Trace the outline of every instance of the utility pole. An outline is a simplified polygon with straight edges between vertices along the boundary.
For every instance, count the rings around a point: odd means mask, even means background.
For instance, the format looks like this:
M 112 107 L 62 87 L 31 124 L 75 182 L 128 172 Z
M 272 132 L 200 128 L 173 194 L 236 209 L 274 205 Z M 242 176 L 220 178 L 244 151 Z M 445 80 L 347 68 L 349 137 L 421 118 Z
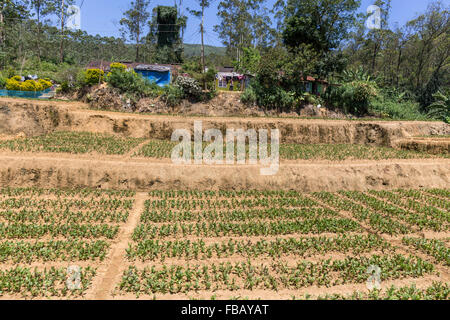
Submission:
M 64 0 L 61 0 L 61 30 L 60 49 L 60 63 L 63 63 L 64 57 L 64 8 L 65 4 Z
M 204 12 L 205 4 L 203 0 L 202 2 L 202 11 L 201 30 L 201 43 L 202 51 L 201 56 L 202 72 L 204 75 L 205 71 L 205 60 L 204 41 Z M 207 90 L 206 81 L 206 80 L 203 76 L 203 79 L 204 89 Z

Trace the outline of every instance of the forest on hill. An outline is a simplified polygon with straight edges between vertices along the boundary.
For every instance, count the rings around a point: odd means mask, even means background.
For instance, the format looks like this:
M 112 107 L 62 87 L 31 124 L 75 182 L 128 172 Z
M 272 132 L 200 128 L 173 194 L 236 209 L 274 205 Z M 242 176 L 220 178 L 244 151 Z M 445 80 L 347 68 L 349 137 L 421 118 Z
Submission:
M 105 37 L 67 28 L 68 9 L 74 0 L 0 0 L 0 87 L 6 87 L 8 80 L 15 76 L 35 74 L 73 90 L 86 85 L 80 73 L 90 61 L 97 60 L 171 64 L 183 65 L 183 73 L 190 74 L 200 88 L 212 91 L 215 87 L 215 71 L 221 66 L 234 66 L 236 72 L 254 75 L 252 83 L 242 94 L 241 102 L 284 112 L 295 110 L 306 104 L 324 105 L 355 115 L 368 115 L 396 119 L 435 119 L 449 121 L 450 45 L 449 30 L 450 26 L 449 9 L 442 1 L 430 1 L 427 9 L 403 25 L 392 25 L 388 23 L 391 12 L 391 0 L 375 0 L 377 17 L 375 26 L 367 26 L 375 14 L 357 14 L 362 2 L 358 0 L 278 0 L 272 8 L 265 0 L 237 0 L 212 2 L 205 0 L 195 1 L 184 16 L 177 6 L 157 6 L 150 10 L 150 0 L 131 1 L 120 22 L 121 37 Z M 224 47 L 217 47 L 183 43 L 187 24 L 197 24 L 201 34 L 204 30 L 203 18 L 205 7 L 217 6 L 218 23 L 213 28 Z M 310 94 L 305 77 L 326 81 L 330 85 L 324 94 Z M 139 90 L 141 96 L 148 92 L 153 90 Z M 180 95 L 179 87 L 170 92 Z

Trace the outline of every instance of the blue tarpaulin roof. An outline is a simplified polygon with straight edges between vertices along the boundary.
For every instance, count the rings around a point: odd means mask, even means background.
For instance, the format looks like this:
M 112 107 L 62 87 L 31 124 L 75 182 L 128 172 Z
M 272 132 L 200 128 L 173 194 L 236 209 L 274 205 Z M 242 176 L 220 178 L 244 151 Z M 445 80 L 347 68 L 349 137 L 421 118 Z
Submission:
M 154 65 L 139 65 L 134 68 L 134 70 L 138 73 L 142 75 L 142 76 L 150 81 L 155 82 L 157 85 L 162 86 L 169 85 L 171 80 L 171 70 L 169 67 Z
M 51 92 L 51 88 L 41 91 L 25 91 L 5 90 L 0 90 L 0 96 L 18 97 L 25 98 L 38 98 L 43 95 L 47 93 Z

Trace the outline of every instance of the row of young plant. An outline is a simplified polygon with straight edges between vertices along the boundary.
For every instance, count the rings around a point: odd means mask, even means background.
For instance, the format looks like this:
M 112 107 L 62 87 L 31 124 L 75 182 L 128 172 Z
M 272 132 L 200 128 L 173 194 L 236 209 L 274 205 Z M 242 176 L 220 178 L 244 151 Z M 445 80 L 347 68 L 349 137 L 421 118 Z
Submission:
M 262 209 L 240 210 L 213 210 L 193 212 L 194 211 L 150 210 L 148 205 L 141 216 L 141 222 L 144 223 L 183 222 L 199 222 L 206 221 L 210 222 L 219 221 L 251 221 L 256 219 L 259 220 L 279 220 L 306 219 L 326 217 L 334 217 L 338 216 L 338 213 L 332 210 L 324 208 L 275 208 Z
M 199 199 L 175 199 L 151 200 L 149 204 L 149 208 L 156 209 L 198 210 L 197 209 L 203 210 L 208 209 L 232 209 L 241 208 L 270 207 L 274 208 L 291 207 L 307 207 L 318 206 L 318 203 L 308 198 L 301 196 L 288 198 L 268 198 L 240 199 L 236 198 L 220 199 L 205 199 L 207 200 Z
M 384 252 L 393 252 L 394 248 L 380 237 L 373 235 L 342 235 L 335 237 L 301 237 L 279 238 L 272 240 L 263 239 L 256 241 L 231 239 L 213 243 L 206 244 L 203 239 L 195 240 L 176 240 L 172 241 L 150 240 L 146 240 L 131 244 L 126 251 L 127 259 L 130 261 L 138 260 L 143 262 L 150 261 L 163 261 L 168 258 L 172 258 L 190 260 L 207 260 L 213 258 L 222 258 L 235 257 L 248 258 L 269 257 L 274 259 L 288 256 L 292 256 L 305 258 L 315 255 L 320 255 L 332 252 L 348 253 L 354 255 L 370 252 L 374 250 Z
M 70 240 L 66 241 L 58 240 L 51 240 L 49 241 L 37 241 L 33 242 L 15 241 L 6 241 L 0 242 L 0 262 L 29 263 L 36 261 L 42 262 L 65 261 L 93 261 L 98 260 L 103 262 L 111 245 L 103 240 L 90 241 L 78 240 Z
M 360 192 L 350 191 L 340 192 L 340 194 L 344 195 L 353 200 L 359 201 L 372 210 L 380 213 L 384 215 L 392 216 L 413 226 L 417 227 L 421 230 L 426 229 L 436 231 L 443 231 L 448 230 L 448 224 L 442 224 L 442 222 L 435 218 L 427 216 L 426 214 L 417 213 L 403 209 L 399 207 L 378 199 L 374 197 Z
M 424 204 L 416 201 L 415 199 L 405 198 L 405 194 L 399 193 L 395 193 L 387 191 L 376 191 L 372 190 L 369 193 L 378 197 L 386 199 L 390 202 L 402 208 L 404 208 L 409 212 L 415 212 L 422 215 L 427 219 L 443 224 L 443 230 L 448 229 L 448 225 L 450 222 L 450 211 L 444 211 L 434 207 L 431 202 Z
M 18 223 L 8 224 L 0 223 L 0 238 L 5 239 L 39 239 L 45 237 L 49 237 L 53 238 L 62 237 L 69 239 L 77 239 L 81 238 L 86 239 L 99 239 L 97 238 L 114 239 L 117 235 L 120 227 L 106 224 L 43 224 L 39 225 L 33 224 Z
M 450 189 L 439 189 L 433 188 L 435 189 L 425 189 L 425 191 L 434 195 L 442 197 L 446 199 L 449 199 L 450 197 Z
M 127 221 L 129 215 L 129 211 L 107 210 L 99 210 L 77 211 L 69 210 L 68 208 L 64 210 L 55 210 L 39 209 L 35 210 L 31 209 L 14 210 L 5 210 L 7 211 L 0 210 L 0 221 L 11 223 L 17 223 L 19 222 L 24 223 L 28 222 L 57 224 L 58 223 L 123 223 Z
M 219 191 L 209 190 L 204 191 L 196 190 L 153 190 L 148 193 L 149 196 L 164 199 L 170 199 L 174 198 L 189 199 L 218 198 L 262 198 L 260 197 L 269 198 L 297 198 L 302 197 L 305 195 L 297 191 L 289 190 L 290 191 L 276 190 L 217 190 Z
M 45 269 L 41 271 L 36 269 L 32 269 L 25 267 L 14 267 L 16 268 L 5 270 L 0 270 L 0 296 L 16 294 L 26 297 L 71 297 L 82 296 L 91 285 L 93 279 L 96 274 L 96 270 L 90 267 L 82 268 L 80 275 L 80 289 L 76 289 L 72 290 L 67 287 L 66 283 L 68 276 L 66 268 L 55 268 Z
M 441 209 L 445 209 L 446 211 L 450 211 L 450 198 L 445 199 L 437 197 L 420 190 L 396 190 L 399 194 L 405 197 L 408 202 L 413 200 L 414 199 L 427 205 L 431 205 L 435 207 L 437 207 Z M 408 198 L 413 198 L 411 199 Z
M 324 260 L 317 262 L 309 262 L 305 261 L 299 262 L 294 266 L 290 266 L 280 261 L 269 264 L 253 265 L 250 261 L 237 263 L 223 263 L 217 264 L 177 266 L 175 265 L 158 267 L 154 266 L 141 269 L 131 266 L 123 273 L 122 279 L 118 287 L 123 292 L 128 292 L 137 294 L 172 293 L 183 293 L 204 290 L 212 291 L 221 290 L 244 290 L 267 289 L 276 291 L 282 289 L 297 289 L 312 286 L 331 286 L 352 283 L 362 283 L 368 280 L 368 266 L 377 265 L 381 270 L 380 277 L 381 281 L 413 277 L 417 278 L 434 272 L 434 265 L 417 257 L 394 254 L 385 256 L 374 255 L 370 257 L 348 257 L 343 260 Z
M 433 257 L 436 261 L 450 267 L 450 250 L 443 241 L 438 240 L 434 239 L 416 238 L 410 237 L 404 237 L 402 240 L 403 243 L 412 247 L 417 250 L 421 251 Z
M 8 187 L 0 189 L 0 196 L 6 196 L 10 197 L 25 196 L 29 197 L 34 196 L 54 195 L 54 196 L 67 198 L 68 197 L 76 197 L 85 198 L 92 197 L 96 198 L 101 197 L 116 198 L 131 197 L 135 196 L 136 192 L 132 190 L 107 190 L 88 188 L 70 188 L 72 189 L 64 188 L 49 188 L 47 189 L 35 187 L 25 187 L 15 188 Z
M 403 159 L 426 158 L 436 157 L 436 155 L 431 155 L 424 152 L 419 152 L 407 150 L 397 150 L 392 148 L 372 146 L 348 144 L 280 144 L 280 158 L 285 159 L 296 160 L 300 159 L 305 160 L 329 160 L 336 161 L 356 159 L 374 160 L 393 159 Z M 438 157 L 449 157 L 449 154 L 443 154 Z
M 407 150 L 398 150 L 390 148 L 360 145 L 342 144 L 280 144 L 279 154 L 281 159 L 296 160 L 300 159 L 309 160 L 315 159 L 336 161 L 352 159 L 383 160 L 381 159 L 405 159 L 422 158 L 443 157 L 448 158 L 449 154 L 431 155 L 424 152 L 419 152 Z M 137 156 L 155 158 L 171 158 L 173 148 L 178 144 L 175 142 L 164 140 L 151 140 L 133 155 Z M 208 143 L 203 143 L 203 149 L 210 144 Z M 248 147 L 247 145 L 246 156 L 248 159 Z M 224 144 L 224 154 L 227 146 Z M 194 153 L 192 144 L 192 155 Z
M 342 233 L 362 230 L 357 223 L 350 219 L 330 218 L 316 218 L 301 221 L 252 222 L 240 223 L 217 222 L 189 223 L 178 223 L 161 225 L 143 224 L 137 226 L 133 233 L 132 237 L 134 241 L 141 241 L 146 239 L 150 239 L 185 236 L 212 237 L 241 236 L 257 236 L 278 235 L 301 234 L 318 234 L 327 232 L 332 233 Z
M 350 212 L 354 218 L 361 222 L 369 225 L 372 229 L 382 233 L 386 233 L 391 235 L 402 234 L 406 234 L 412 232 L 411 228 L 392 219 L 387 215 L 372 211 L 353 201 L 338 196 L 329 192 L 317 192 L 312 194 L 312 196 L 322 201 L 326 204 L 340 211 Z
M 83 200 L 85 199 L 67 199 L 63 198 L 55 199 L 42 199 L 23 197 L 15 198 L 17 197 L 11 197 L 13 198 L 0 199 L 0 209 L 17 209 L 32 208 L 35 210 L 43 210 L 47 209 L 58 210 L 96 210 L 128 210 L 132 208 L 134 200 L 130 199 L 113 199 L 109 198 L 91 199 Z
M 12 151 L 25 152 L 51 152 L 60 153 L 83 154 L 88 153 L 113 154 L 122 155 L 130 151 L 145 140 L 141 138 L 122 138 L 107 134 L 103 134 L 84 132 L 56 132 L 46 135 L 22 139 L 8 140 L 0 141 L 0 149 L 7 149 Z
M 385 290 L 376 289 L 366 292 L 355 292 L 351 294 L 330 294 L 318 296 L 316 300 L 435 300 L 448 300 L 450 297 L 450 285 L 446 283 L 433 281 L 431 286 L 421 289 L 417 288 L 415 284 L 401 287 L 391 286 Z M 306 295 L 301 299 L 311 299 L 312 296 Z M 296 300 L 296 297 L 292 298 Z

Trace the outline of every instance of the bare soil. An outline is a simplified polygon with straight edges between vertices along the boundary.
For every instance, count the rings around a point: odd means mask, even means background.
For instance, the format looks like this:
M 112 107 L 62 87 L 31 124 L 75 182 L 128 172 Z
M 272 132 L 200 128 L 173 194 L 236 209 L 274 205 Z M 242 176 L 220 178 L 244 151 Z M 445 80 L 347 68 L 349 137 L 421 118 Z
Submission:
M 131 263 L 125 259 L 125 251 L 144 207 L 144 200 L 150 197 L 143 192 L 151 190 L 241 190 L 246 189 L 269 190 L 295 190 L 303 192 L 351 190 L 387 190 L 401 188 L 448 188 L 450 184 L 450 159 L 442 159 L 318 161 L 282 161 L 278 173 L 273 176 L 260 176 L 260 165 L 246 165 L 215 166 L 199 165 L 175 165 L 168 159 L 131 158 L 133 150 L 124 156 L 89 154 L 78 155 L 47 153 L 25 153 L 0 151 L 0 187 L 24 187 L 61 188 L 88 187 L 110 189 L 129 189 L 138 191 L 128 222 L 120 227 L 119 235 L 111 244 L 111 249 L 106 260 L 88 264 L 98 268 L 98 274 L 84 299 L 113 299 L 114 290 L 124 271 Z M 448 152 L 448 139 L 426 139 L 413 137 L 432 135 L 450 135 L 450 125 L 437 122 L 404 122 L 321 120 L 309 120 L 294 118 L 209 117 L 205 116 L 185 117 L 148 115 L 92 110 L 87 104 L 76 102 L 41 101 L 1 98 L 0 103 L 0 139 L 46 134 L 55 131 L 85 131 L 114 134 L 119 136 L 161 139 L 170 139 L 173 130 L 180 128 L 192 129 L 194 120 L 203 120 L 204 129 L 215 127 L 224 131 L 228 128 L 259 129 L 280 128 L 283 143 L 345 143 L 395 147 L 402 149 L 416 148 L 432 153 L 439 150 Z M 349 294 L 356 290 L 366 291 L 365 284 L 349 284 L 329 288 L 313 286 L 299 290 L 281 290 L 277 292 L 266 290 L 241 290 L 236 292 L 223 290 L 215 292 L 200 291 L 192 294 L 156 295 L 157 299 L 169 299 L 210 298 L 214 295 L 221 300 L 235 297 L 271 299 L 289 299 L 294 296 L 300 298 L 307 293 L 315 296 L 334 293 Z M 392 285 L 402 286 L 414 283 L 419 288 L 426 288 L 434 280 L 450 283 L 449 268 L 438 264 L 436 269 L 440 274 L 431 274 L 419 279 L 408 278 L 383 282 L 383 290 Z M 400 236 L 383 236 L 385 240 L 395 246 L 402 255 L 415 254 L 432 263 L 432 259 L 403 245 Z M 220 103 L 228 102 L 218 100 L 216 107 L 205 106 L 192 109 L 192 114 L 219 115 Z M 449 233 L 435 233 L 427 231 L 415 235 L 447 240 Z M 342 253 L 307 258 L 313 261 L 327 257 L 342 258 Z M 269 239 L 272 237 L 232 237 L 236 239 Z M 362 224 L 365 230 L 359 234 L 374 233 L 369 226 Z M 136 299 L 136 295 L 124 294 L 118 298 Z M 339 212 L 342 217 L 353 218 L 349 212 Z M 36 263 L 31 266 L 40 267 L 51 265 Z M 18 295 L 1 298 L 23 298 Z M 208 243 L 218 239 L 204 239 Z M 56 266 L 67 266 L 64 262 Z M 295 259 L 287 255 L 288 260 Z M 151 297 L 141 296 L 145 300 Z M 159 266 L 164 263 L 156 261 Z M 1 267 L 11 267 L 7 264 Z
M 410 138 L 408 139 L 401 139 L 395 142 L 395 148 L 405 150 L 418 151 L 427 153 L 432 154 L 450 154 L 450 138 Z
M 76 102 L 43 101 L 3 98 L 0 101 L 0 134 L 13 136 L 22 133 L 29 137 L 57 131 L 84 131 L 100 133 L 108 133 L 127 137 L 161 139 L 170 139 L 173 131 L 177 129 L 185 129 L 192 130 L 194 121 L 199 120 L 203 121 L 204 130 L 211 128 L 217 128 L 224 132 L 228 129 L 264 129 L 279 128 L 282 143 L 300 143 L 309 144 L 320 143 L 365 144 L 379 146 L 393 146 L 397 140 L 418 136 L 433 135 L 450 135 L 450 125 L 440 122 L 426 122 L 412 121 L 408 122 L 388 121 L 358 121 L 287 118 L 253 117 L 190 117 L 134 114 L 108 111 L 91 110 L 87 104 Z
M 147 159 L 139 159 L 116 156 L 99 156 L 85 155 L 81 156 L 46 154 L 42 155 L 34 153 L 22 154 L 2 152 L 0 156 L 0 177 L 1 185 L 14 187 L 37 186 L 46 188 L 53 187 L 88 187 L 112 189 L 126 189 L 145 191 L 158 189 L 171 190 L 197 189 L 202 190 L 237 190 L 242 189 L 275 190 L 323 191 L 411 188 L 447 188 L 450 184 L 450 159 L 359 161 L 326 162 L 302 161 L 285 161 L 281 163 L 278 173 L 272 176 L 261 176 L 260 171 L 261 165 L 178 165 L 171 163 L 170 159 L 156 161 Z

